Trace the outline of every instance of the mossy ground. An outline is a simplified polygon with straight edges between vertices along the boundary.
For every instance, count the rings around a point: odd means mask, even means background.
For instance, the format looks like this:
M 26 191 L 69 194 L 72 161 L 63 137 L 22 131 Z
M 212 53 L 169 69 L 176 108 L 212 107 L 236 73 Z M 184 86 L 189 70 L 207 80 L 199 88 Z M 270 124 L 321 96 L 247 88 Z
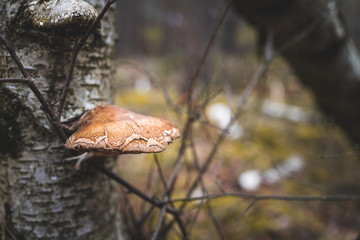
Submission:
M 296 155 L 304 159 L 304 167 L 301 171 L 284 177 L 276 184 L 262 184 L 254 193 L 259 194 L 284 195 L 357 194 L 360 189 L 356 186 L 359 179 L 358 171 L 360 166 L 357 151 L 347 141 L 341 130 L 325 119 L 317 109 L 310 92 L 299 84 L 294 76 L 287 69 L 283 62 L 277 61 L 272 65 L 267 74 L 261 81 L 245 106 L 239 120 L 245 131 L 244 135 L 239 139 L 227 138 L 221 145 L 217 154 L 203 179 L 209 193 L 220 193 L 219 182 L 227 192 L 247 192 L 237 184 L 237 177 L 246 170 L 255 169 L 262 172 L 284 162 L 289 156 Z M 249 200 L 229 198 L 211 200 L 210 205 L 226 239 L 353 239 L 357 232 L 356 220 L 359 210 L 356 203 L 346 202 L 284 202 L 270 201 L 258 202 L 240 219 L 236 220 L 249 203 Z M 160 90 L 155 88 L 140 90 L 135 87 L 138 79 L 147 79 L 146 74 L 127 64 L 119 64 L 116 79 L 121 85 L 115 99 L 115 104 L 143 113 L 167 119 L 182 129 L 186 114 L 179 118 L 165 101 Z M 119 174 L 142 189 L 146 189 L 149 194 L 161 197 L 163 189 L 155 163 L 153 155 L 129 155 L 119 157 Z M 282 100 L 285 104 L 296 105 L 316 115 L 313 121 L 297 122 L 286 119 L 267 116 L 260 110 L 264 100 L 276 97 L 271 91 L 270 81 L 279 81 L 283 86 Z M 149 61 L 149 66 L 158 76 L 161 83 L 172 97 L 173 101 L 185 109 L 181 102 L 181 94 L 176 92 L 177 83 L 173 81 L 185 75 L 181 69 L 169 71 L 173 66 L 167 66 L 171 60 L 157 58 Z M 196 153 L 202 164 L 214 145 L 214 141 L 221 131 L 195 122 L 193 132 Z M 191 183 L 197 174 L 192 152 L 188 149 L 172 198 L 184 197 Z M 192 233 L 192 239 L 219 239 L 208 212 L 206 205 L 203 205 Z M 233 79 L 251 75 L 255 68 L 247 69 L 248 66 L 256 66 L 256 59 L 243 60 L 232 57 L 224 58 L 228 64 L 221 70 L 227 73 L 227 77 Z M 166 151 L 157 155 L 166 178 L 169 178 L 179 151 L 180 141 L 176 140 Z M 237 82 L 232 79 L 232 95 L 235 99 L 241 93 L 249 77 Z M 143 212 L 141 206 L 146 206 L 135 196 L 129 196 L 136 216 L 140 218 Z M 154 229 L 159 212 L 155 210 L 144 226 L 144 231 L 150 233 Z M 185 219 L 189 220 L 196 213 L 197 205 L 193 203 L 188 205 Z M 226 103 L 229 99 L 224 90 L 209 102 L 221 102 Z M 221 81 L 213 81 L 210 91 L 222 89 Z

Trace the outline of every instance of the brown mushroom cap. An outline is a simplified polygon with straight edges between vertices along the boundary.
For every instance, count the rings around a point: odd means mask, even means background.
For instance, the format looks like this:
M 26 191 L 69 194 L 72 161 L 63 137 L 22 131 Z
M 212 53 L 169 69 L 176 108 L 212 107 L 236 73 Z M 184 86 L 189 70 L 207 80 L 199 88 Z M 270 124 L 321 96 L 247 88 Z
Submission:
M 78 129 L 65 143 L 65 148 L 83 152 L 88 152 L 93 151 L 108 154 L 137 153 L 145 153 L 160 152 L 164 150 L 169 143 L 181 136 L 179 129 L 169 122 L 162 119 L 143 115 L 112 105 L 100 105 L 86 112 L 80 119 Z

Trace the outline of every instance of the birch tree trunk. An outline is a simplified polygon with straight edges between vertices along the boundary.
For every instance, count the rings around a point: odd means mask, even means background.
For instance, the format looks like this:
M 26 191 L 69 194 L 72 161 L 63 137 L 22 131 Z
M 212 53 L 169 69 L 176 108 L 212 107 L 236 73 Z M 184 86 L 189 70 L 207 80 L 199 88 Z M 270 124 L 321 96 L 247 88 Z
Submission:
M 109 179 L 92 169 L 74 170 L 74 162 L 65 159 L 70 156 L 57 136 L 34 95 L 25 85 L 5 83 L 0 85 L 0 220 L 9 232 L 19 239 L 120 239 L 118 202 L 117 191 Z M 55 104 L 64 83 L 71 54 L 75 41 L 81 37 L 77 33 L 60 34 L 53 31 L 41 32 L 23 19 L 30 1 L 0 1 L 0 33 L 6 32 L 8 38 L 25 67 L 41 92 L 50 103 Z M 63 116 L 63 120 L 77 116 L 96 105 L 111 102 L 111 83 L 115 34 L 114 30 L 115 12 L 111 7 L 102 20 L 101 27 L 87 42 L 79 55 Z M 4 47 L 0 47 L 0 77 L 23 77 Z M 100 12 L 105 1 L 101 0 L 88 1 Z
M 316 0 L 235 0 L 234 4 L 238 12 L 261 32 L 269 29 L 273 30 L 275 49 L 286 43 L 297 35 L 303 34 L 301 40 L 294 43 L 284 52 L 283 56 L 303 83 L 312 90 L 321 110 L 337 123 L 354 143 L 359 143 L 360 139 L 360 73 L 359 60 L 356 49 L 348 38 L 344 20 L 339 13 L 335 1 Z M 316 22 L 320 23 L 313 30 L 305 31 Z

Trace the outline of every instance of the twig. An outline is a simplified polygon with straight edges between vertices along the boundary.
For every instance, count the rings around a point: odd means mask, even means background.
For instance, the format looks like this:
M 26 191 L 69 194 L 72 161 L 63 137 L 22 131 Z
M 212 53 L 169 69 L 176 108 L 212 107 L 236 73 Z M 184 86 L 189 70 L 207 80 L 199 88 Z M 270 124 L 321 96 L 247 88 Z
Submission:
M 193 142 L 193 136 L 191 136 L 189 137 L 190 143 L 190 148 L 192 151 L 194 161 L 196 169 L 198 170 L 200 169 L 200 165 L 198 157 L 195 150 L 195 146 Z M 201 200 L 201 202 L 198 207 L 197 211 L 193 218 L 191 222 L 190 230 L 191 232 L 196 222 L 200 212 L 201 208 L 201 207 L 203 204 L 203 200 Z M 204 183 L 202 177 L 201 177 L 200 181 L 202 188 L 202 194 L 203 196 L 205 192 L 207 195 L 207 191 Z M 207 202 L 208 204 L 208 201 Z
M 218 89 L 213 93 L 208 93 L 203 103 L 200 104 L 200 106 L 197 111 L 197 114 L 200 115 L 202 114 L 203 110 L 205 110 L 205 109 L 210 102 L 212 100 L 222 92 L 223 92 L 223 89 Z
M 142 63 L 140 66 L 139 64 L 135 66 L 137 66 L 140 67 L 142 71 L 144 71 L 147 76 L 148 76 L 150 81 L 156 88 L 160 89 L 164 98 L 166 102 L 174 111 L 178 116 L 181 116 L 182 110 L 172 99 L 168 91 L 165 86 L 162 85 L 153 71 L 151 71 L 151 69 L 149 65 L 145 60 L 146 59 L 142 58 Z
M 220 225 L 213 212 L 213 210 L 208 199 L 207 198 L 206 204 L 205 202 L 207 209 L 208 213 L 217 232 L 219 236 L 219 240 L 220 239 L 224 240 L 224 238 Z M 200 164 L 193 140 L 193 137 L 191 136 L 190 140 L 192 152 L 193 152 L 193 156 L 196 167 L 199 172 L 200 170 Z M 201 175 L 200 179 L 200 183 L 202 190 L 202 194 L 208 194 L 205 184 L 203 180 L 203 176 Z
M 161 181 L 164 187 L 165 191 L 163 198 L 164 199 L 168 199 L 171 197 L 168 194 L 169 191 L 168 190 L 166 181 L 163 173 L 159 162 L 157 156 L 154 154 L 155 161 L 157 166 L 160 178 Z M 177 221 L 179 225 L 184 226 L 181 228 L 185 229 L 184 225 L 178 213 L 179 212 L 175 212 L 173 216 L 174 216 L 175 220 Z M 175 208 L 174 204 L 170 204 L 172 208 L 176 209 Z M 185 233 L 184 238 L 187 238 L 187 230 L 186 232 L 185 230 L 186 234 Z
M 5 35 L 1 34 L 0 35 L 0 39 L 3 44 L 6 48 L 17 65 L 23 76 L 30 81 L 32 81 L 31 77 L 25 69 L 23 65 L 20 60 L 16 54 L 14 50 L 8 41 Z
M 234 115 L 231 119 L 229 123 L 227 124 L 226 129 L 230 129 L 240 115 L 243 105 L 245 104 L 254 88 L 256 84 L 264 74 L 268 66 L 273 58 L 273 50 L 268 48 L 272 48 L 272 40 L 273 35 L 270 33 L 266 42 L 266 53 L 265 58 L 260 65 L 253 76 L 251 80 L 247 86 L 239 102 L 238 102 L 236 111 Z M 198 175 L 196 179 L 193 183 L 188 192 L 187 197 L 189 197 L 192 192 L 196 187 L 203 173 L 206 172 L 220 145 L 227 135 L 227 131 L 222 131 L 218 137 L 212 149 L 205 162 L 199 171 Z
M 321 194 L 325 194 L 330 195 L 334 194 L 333 192 L 326 190 L 325 190 L 320 187 L 313 184 L 299 181 L 290 176 L 287 176 L 287 175 L 283 173 L 282 169 L 277 166 L 272 160 L 270 160 L 273 167 L 276 171 L 279 177 L 285 181 L 291 182 L 297 185 L 307 189 L 312 189 L 320 193 Z
M 158 239 L 158 238 L 160 231 L 162 225 L 165 217 L 166 211 L 166 205 L 164 205 L 161 210 L 159 218 L 154 232 L 151 238 L 151 240 L 155 240 Z M 165 200 L 169 199 L 165 196 L 164 200 L 167 199 Z
M 242 105 L 245 103 L 252 90 L 259 79 L 265 71 L 267 67 L 270 62 L 268 59 L 268 61 L 264 60 L 259 67 L 253 77 L 246 89 L 238 105 L 237 112 L 234 116 L 229 123 L 226 128 L 230 128 L 240 114 Z M 225 138 L 225 137 L 227 133 L 228 132 L 222 131 L 214 145 L 204 164 L 200 169 L 198 172 L 197 178 L 196 178 L 191 186 L 188 191 L 185 199 L 191 199 L 190 197 L 192 193 L 201 179 L 203 174 L 206 172 L 220 145 Z M 183 201 L 183 203 L 179 209 L 181 212 L 185 207 L 186 205 L 186 201 Z M 171 226 L 172 222 L 170 222 L 168 227 Z
M 309 24 L 302 32 L 296 35 L 282 46 L 276 52 L 272 48 L 273 37 L 273 33 L 270 29 L 268 32 L 268 38 L 266 42 L 265 49 L 265 58 L 262 62 L 253 76 L 250 82 L 246 88 L 240 100 L 237 104 L 237 109 L 234 115 L 231 120 L 225 129 L 229 129 L 234 123 L 241 113 L 242 108 L 248 99 L 255 86 L 266 70 L 273 59 L 278 57 L 282 53 L 298 41 L 302 40 L 309 32 L 315 29 L 321 22 L 318 20 L 313 23 Z M 194 182 L 189 191 L 188 197 L 195 188 L 199 180 L 202 173 L 206 171 L 213 158 L 215 155 L 220 144 L 224 139 L 227 133 L 228 132 L 223 131 L 219 136 L 212 150 L 200 171 L 197 178 Z M 319 18 L 323 20 L 325 19 Z M 292 45 L 288 44 L 291 43 Z
M 27 83 L 25 84 L 29 83 L 29 79 L 25 78 L 0 78 L 0 83 Z
M 161 181 L 164 188 L 165 192 L 167 192 L 167 186 L 165 178 L 162 170 L 158 159 L 156 154 L 154 154 L 154 158 L 158 171 L 160 177 L 160 181 Z
M 244 93 L 237 106 L 237 110 L 236 112 L 226 127 L 226 129 L 229 129 L 234 123 L 241 113 L 242 107 L 245 103 L 250 95 L 256 84 L 262 76 L 266 70 L 269 64 L 271 59 L 265 59 L 261 64 L 255 73 L 247 87 L 244 92 Z M 188 192 L 187 197 L 189 197 L 192 192 L 196 187 L 203 173 L 206 172 L 220 145 L 225 138 L 227 134 L 227 132 L 226 131 L 222 131 L 220 135 L 218 137 L 212 149 L 205 162 L 199 171 L 196 179 L 195 179 Z
M 114 173 L 103 166 L 99 164 L 94 168 L 115 181 L 145 201 L 148 202 L 154 206 L 159 207 L 157 208 L 162 208 L 167 205 L 156 199 L 152 198 L 148 196 L 140 190 L 123 179 Z M 181 221 L 180 217 L 178 215 L 177 211 L 168 207 L 166 207 L 166 212 L 170 213 L 172 215 L 179 226 L 182 233 L 185 239 L 188 237 L 186 237 L 187 235 L 186 230 L 184 226 Z
M 198 204 L 195 215 L 194 216 L 192 219 L 188 232 L 188 235 L 191 236 L 192 230 L 194 227 L 196 223 L 196 222 L 201 210 L 203 202 L 203 200 L 200 201 L 202 202 Z
M 153 180 L 153 166 L 151 165 L 148 171 L 147 179 L 145 181 L 145 186 L 144 193 L 149 193 L 151 192 L 151 188 Z M 144 216 L 145 209 L 146 205 L 146 203 L 147 202 L 143 201 L 140 206 L 139 210 L 141 214 L 142 215 Z
M 182 163 L 184 159 L 187 147 L 186 142 L 186 138 L 187 140 L 188 136 L 190 133 L 192 123 L 192 119 L 190 118 L 188 118 L 188 119 L 185 126 L 183 131 L 183 135 L 182 139 L 181 144 L 176 162 L 172 173 L 167 184 L 166 190 L 167 188 L 166 195 L 168 195 L 170 197 L 177 178 L 178 173 L 180 170 Z
M 239 116 L 241 112 L 243 104 L 245 103 L 256 84 L 264 73 L 271 61 L 271 56 L 268 54 L 266 54 L 267 59 L 266 57 L 262 62 L 253 76 L 250 82 L 247 86 L 237 106 L 237 110 L 236 112 L 226 127 L 227 130 L 232 126 L 235 121 Z M 194 180 L 187 193 L 186 198 L 189 198 L 201 179 L 203 174 L 206 172 L 216 153 L 220 145 L 227 135 L 227 131 L 222 131 L 215 142 L 214 146 L 206 159 L 204 164 L 198 171 L 196 179 Z M 184 201 L 178 210 L 182 211 L 186 205 L 186 201 Z M 272 38 L 270 41 L 268 38 L 267 42 L 266 47 L 270 46 L 269 42 L 272 42 Z M 273 51 L 267 50 L 266 53 L 273 53 Z M 171 226 L 172 222 L 167 225 Z M 272 34 L 269 35 L 272 36 Z
M 27 82 L 26 82 L 28 86 L 35 95 L 41 104 L 44 111 L 47 115 L 49 118 L 51 123 L 54 127 L 58 136 L 65 142 L 67 138 L 61 126 L 60 121 L 57 120 L 58 118 L 56 114 L 51 107 L 39 90 L 33 81 L 31 77 L 25 69 L 22 63 L 16 54 L 14 50 L 10 44 L 5 36 L 6 35 L 0 34 L 0 40 L 7 49 L 13 59 L 14 60 L 25 79 L 27 79 Z
M 188 136 L 191 131 L 192 126 L 192 122 L 195 120 L 193 116 L 192 109 L 191 105 L 192 97 L 191 97 L 199 74 L 203 64 L 214 41 L 220 27 L 224 19 L 232 1 L 229 1 L 226 6 L 223 12 L 218 21 L 214 31 L 209 42 L 206 47 L 204 53 L 192 79 L 188 91 L 189 93 L 187 101 L 188 105 L 188 116 L 187 121 L 185 125 L 184 132 L 180 149 L 177 161 L 174 169 L 167 186 L 168 190 L 168 195 L 170 196 L 174 185 L 183 160 L 185 155 L 186 149 L 186 140 Z
M 219 30 L 229 9 L 232 2 L 232 0 L 230 0 L 226 5 L 226 6 L 221 15 L 218 21 L 208 43 L 206 47 L 199 63 L 192 78 L 191 78 L 189 87 L 188 88 L 188 95 L 187 100 L 188 110 L 188 114 L 192 114 L 192 102 L 193 92 L 196 85 L 201 70 L 204 64 L 210 50 L 215 40 Z
M 131 227 L 131 229 L 135 236 L 139 239 L 143 239 L 144 235 L 143 231 L 141 227 L 142 227 L 143 222 L 138 223 L 138 221 L 133 207 L 130 201 L 129 202 L 129 197 L 125 190 L 126 189 L 121 188 L 120 191 L 122 195 L 121 201 L 120 203 L 123 210 L 124 218 L 124 223 L 125 221 L 130 229 Z M 152 205 L 149 205 L 154 208 L 156 208 Z
M 330 11 L 328 15 L 319 14 L 319 16 L 313 21 L 309 24 L 300 32 L 294 36 L 288 41 L 278 48 L 273 58 L 277 58 L 279 56 L 287 50 L 298 42 L 299 42 L 308 36 L 308 34 L 318 27 L 321 24 L 337 12 L 336 8 L 335 10 Z
M 92 32 L 93 32 L 98 25 L 103 16 L 104 16 L 108 9 L 116 0 L 112 0 L 114 1 L 107 1 L 103 9 L 85 33 L 80 40 L 75 46 L 73 50 L 66 79 L 60 97 L 60 102 L 58 108 L 58 114 L 59 122 L 61 117 L 63 109 L 65 104 L 66 98 L 71 81 L 72 81 L 72 77 L 76 62 L 79 52 Z
M 145 223 L 147 219 L 151 214 L 156 207 L 154 205 L 150 205 L 150 207 L 148 211 L 143 215 L 139 223 L 138 223 L 136 227 L 139 228 L 141 228 L 144 223 Z
M 207 201 L 206 204 L 207 210 L 210 217 L 217 233 L 219 237 L 219 239 L 223 240 L 225 239 L 222 231 L 221 228 L 219 221 L 218 221 L 213 212 L 213 210 L 210 204 L 210 201 Z
M 175 210 L 175 214 L 174 212 L 173 216 L 177 224 L 179 225 L 182 236 L 183 234 L 183 239 L 186 240 L 188 239 L 188 235 L 186 229 L 181 220 L 179 215 Z
M 273 200 L 276 201 L 321 201 L 325 202 L 344 201 L 360 201 L 360 195 L 321 195 L 317 196 L 307 195 L 260 195 L 244 193 L 223 193 L 221 194 L 213 194 L 205 195 L 197 197 L 190 197 L 174 199 L 170 200 L 166 202 L 160 202 L 163 204 L 182 202 L 188 202 L 197 201 L 205 199 L 215 199 L 232 197 L 233 198 L 249 199 L 259 201 Z
M 308 26 L 300 33 L 296 35 L 282 46 L 276 51 L 272 50 L 273 37 L 273 33 L 270 29 L 268 32 L 268 38 L 266 42 L 265 49 L 265 58 L 262 62 L 253 76 L 250 82 L 246 88 L 240 100 L 237 104 L 237 110 L 225 129 L 229 129 L 234 123 L 241 113 L 242 108 L 248 99 L 255 86 L 267 69 L 272 60 L 277 57 L 291 46 L 293 46 L 287 43 L 295 44 L 298 41 L 302 40 L 309 32 L 315 29 L 319 24 L 317 20 L 315 25 L 314 22 Z M 201 178 L 201 175 L 206 171 L 217 151 L 219 146 L 226 136 L 227 132 L 222 131 L 217 140 L 215 144 L 207 158 L 204 164 L 200 170 L 196 179 L 193 184 L 190 188 L 188 192 L 187 197 L 189 197 L 192 192 Z
M 115 181 L 120 184 L 131 192 L 133 193 L 144 200 L 145 201 L 150 203 L 151 204 L 160 208 L 164 207 L 163 206 L 160 202 L 148 196 L 140 190 L 123 179 L 114 173 L 103 166 L 102 166 L 99 164 L 97 164 L 95 168 L 97 170 L 104 174 Z M 168 209 L 168 211 L 172 212 L 172 211 Z
M 175 165 L 174 169 L 171 175 L 167 185 L 167 190 L 166 194 L 170 197 L 177 178 L 178 173 L 180 169 L 185 156 L 185 153 L 187 148 L 186 143 L 186 139 L 188 138 L 192 128 L 192 123 L 195 121 L 196 117 L 193 112 L 192 101 L 192 97 L 194 89 L 196 85 L 199 74 L 211 48 L 216 38 L 216 36 L 225 17 L 230 7 L 232 0 L 230 0 L 225 7 L 225 8 L 221 15 L 206 47 L 199 63 L 192 78 L 191 78 L 189 87 L 187 93 L 188 93 L 187 102 L 187 120 L 184 127 L 182 140 L 178 156 Z M 168 231 L 173 223 L 172 220 L 167 226 L 165 231 Z M 181 208 L 185 207 L 184 204 Z M 190 195 L 193 190 L 192 188 Z
M 305 37 L 318 26 L 323 21 L 316 21 L 308 25 L 303 31 L 296 35 L 287 42 L 282 46 L 275 52 L 269 49 L 265 50 L 265 58 L 258 68 L 244 92 L 244 93 L 237 105 L 237 110 L 228 125 L 227 128 L 231 127 L 234 122 L 240 115 L 243 104 L 244 105 L 253 89 L 260 78 L 265 72 L 268 66 L 273 59 L 277 57 L 284 52 L 294 44 L 301 40 Z M 202 174 L 207 171 L 207 169 L 216 153 L 218 148 L 220 144 L 224 139 L 227 133 L 226 131 L 222 131 L 217 140 L 212 150 L 208 156 L 204 164 L 200 170 L 197 177 L 188 191 L 185 199 L 191 199 L 190 196 L 193 191 L 196 187 L 200 179 Z M 179 211 L 182 211 L 186 205 L 186 201 L 183 201 L 182 205 L 179 209 Z M 267 41 L 266 48 L 267 48 L 272 44 L 268 44 L 273 41 L 268 39 Z M 193 199 L 199 200 L 206 197 L 199 197 Z M 170 222 L 167 227 L 168 229 L 173 222 Z M 346 197 L 345 196 L 346 200 L 351 200 L 351 198 Z M 255 199 L 258 200 L 266 200 L 261 197 L 261 199 Z M 223 193 L 222 196 L 227 195 L 227 193 Z M 320 201 L 324 199 L 323 197 L 320 197 Z M 270 37 L 272 37 L 272 33 L 270 33 Z M 253 199 L 252 196 L 248 199 Z M 358 199 L 353 200 L 360 200 L 360 196 Z M 268 195 L 269 199 L 272 197 Z M 324 20 L 324 18 L 318 18 Z
M 145 58 L 144 58 L 140 56 L 139 58 L 141 62 L 141 64 L 140 64 L 136 62 L 127 60 L 119 62 L 121 63 L 119 64 L 128 64 L 140 71 L 144 72 L 149 79 L 150 83 L 156 88 L 160 90 L 166 102 L 178 116 L 182 116 L 181 115 L 184 111 L 174 102 L 165 86 L 163 85 L 155 74 L 152 70 Z
M 247 206 L 240 214 L 240 215 L 236 217 L 235 221 L 239 221 L 250 209 L 250 208 L 254 206 L 257 200 L 253 199 Z

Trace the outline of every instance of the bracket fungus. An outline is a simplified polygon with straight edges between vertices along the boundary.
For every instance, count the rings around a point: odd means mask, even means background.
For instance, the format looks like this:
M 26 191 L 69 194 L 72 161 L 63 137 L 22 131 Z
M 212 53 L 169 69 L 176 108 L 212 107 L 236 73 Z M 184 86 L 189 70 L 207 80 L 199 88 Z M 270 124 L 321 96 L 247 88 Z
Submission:
M 104 154 L 115 155 L 129 153 L 154 153 L 163 151 L 169 143 L 181 136 L 179 129 L 169 122 L 162 119 L 143 115 L 112 105 L 100 105 L 88 111 L 79 119 L 77 131 L 66 140 L 65 147 L 68 149 L 74 150 L 82 153 L 87 152 L 94 152 Z
M 72 29 L 85 28 L 90 23 L 94 21 L 98 15 L 97 11 L 92 5 L 87 2 L 83 0 L 36 0 L 29 3 L 28 10 L 32 24 L 36 27 L 40 29 L 47 30 L 68 29 Z

